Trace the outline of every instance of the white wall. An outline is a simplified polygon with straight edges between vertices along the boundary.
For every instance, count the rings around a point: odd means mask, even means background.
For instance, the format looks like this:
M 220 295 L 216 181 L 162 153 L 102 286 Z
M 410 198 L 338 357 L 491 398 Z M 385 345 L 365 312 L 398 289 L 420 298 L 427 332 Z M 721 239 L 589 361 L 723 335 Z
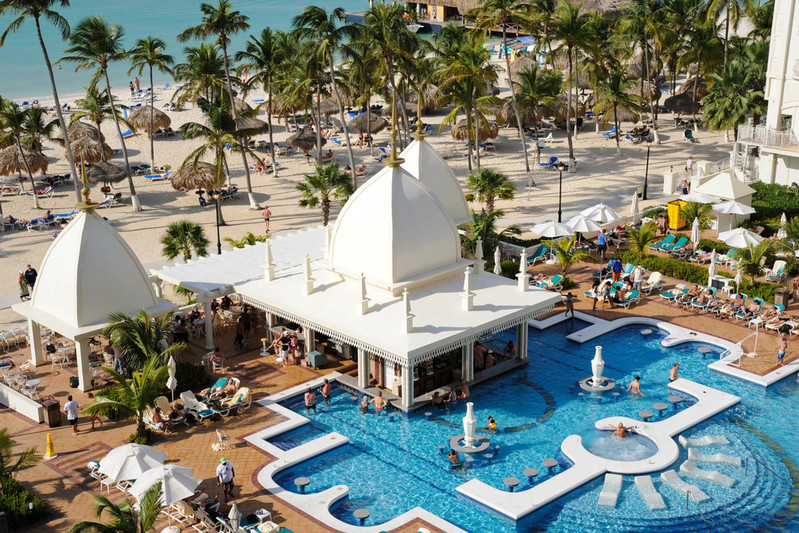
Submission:
M 35 422 L 39 423 L 44 421 L 44 409 L 41 404 L 35 401 L 7 386 L 0 383 L 0 403 L 29 418 Z

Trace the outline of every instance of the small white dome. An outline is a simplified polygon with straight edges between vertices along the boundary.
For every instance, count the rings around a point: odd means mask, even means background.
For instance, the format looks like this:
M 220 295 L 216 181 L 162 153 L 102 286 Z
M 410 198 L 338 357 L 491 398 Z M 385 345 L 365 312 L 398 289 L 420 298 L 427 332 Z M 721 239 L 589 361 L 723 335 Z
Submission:
M 363 273 L 370 283 L 385 287 L 390 287 L 457 264 L 460 259 L 460 241 L 456 226 L 444 208 L 425 185 L 401 168 L 385 167 L 356 191 L 339 214 L 331 241 L 330 261 L 333 269 L 343 274 L 355 277 Z
M 41 265 L 31 298 L 31 308 L 56 317 L 67 324 L 79 328 L 108 322 L 108 315 L 113 312 L 136 314 L 141 308 L 150 309 L 161 303 L 156 297 L 147 275 L 135 254 L 117 232 L 98 215 L 81 212 L 60 233 L 49 249 Z
M 414 140 L 399 156 L 405 160 L 400 166 L 429 188 L 432 193 L 444 207 L 456 224 L 462 224 L 472 220 L 471 212 L 465 200 L 464 194 L 452 169 L 432 146 L 424 140 Z

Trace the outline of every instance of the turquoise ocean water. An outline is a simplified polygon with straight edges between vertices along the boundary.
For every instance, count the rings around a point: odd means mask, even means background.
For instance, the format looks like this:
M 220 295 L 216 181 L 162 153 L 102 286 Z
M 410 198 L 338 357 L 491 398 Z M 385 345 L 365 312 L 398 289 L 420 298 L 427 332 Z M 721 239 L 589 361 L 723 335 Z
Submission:
M 183 62 L 183 49 L 192 43 L 179 43 L 175 36 L 188 27 L 200 24 L 200 0 L 139 0 L 132 2 L 117 0 L 72 0 L 70 7 L 59 9 L 60 13 L 74 26 L 86 16 L 102 15 L 111 23 L 122 25 L 125 30 L 124 45 L 129 48 L 140 38 L 150 35 L 163 39 L 167 44 L 167 52 L 175 57 L 176 62 Z M 7 38 L 5 46 L 0 49 L 0 95 L 17 100 L 41 98 L 45 101 L 51 100 L 51 88 L 32 19 Z M 266 26 L 275 30 L 290 29 L 292 19 L 308 5 L 319 5 L 328 9 L 343 7 L 347 12 L 368 10 L 368 0 L 324 0 L 292 2 L 277 0 L 233 0 L 234 8 L 250 17 L 250 31 L 232 37 L 231 51 L 243 48 L 250 34 L 257 34 Z M 72 65 L 65 63 L 61 70 L 54 70 L 60 95 L 82 94 L 90 76 L 89 70 L 75 73 Z M 67 45 L 49 23 L 43 21 L 43 35 L 52 62 L 59 59 Z M 119 63 L 109 69 L 112 86 L 116 89 L 126 86 L 136 73 L 128 75 L 129 63 Z M 156 84 L 170 80 L 166 74 L 154 73 Z M 12 19 L 9 15 L 0 18 L 0 27 L 3 31 Z M 140 79 L 143 88 L 148 84 L 146 72 Z

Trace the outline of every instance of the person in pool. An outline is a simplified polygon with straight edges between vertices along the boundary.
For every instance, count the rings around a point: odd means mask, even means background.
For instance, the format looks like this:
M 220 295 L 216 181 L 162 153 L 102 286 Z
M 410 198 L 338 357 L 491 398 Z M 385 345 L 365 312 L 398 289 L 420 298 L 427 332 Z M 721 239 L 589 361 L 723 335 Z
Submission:
M 619 422 L 617 426 L 610 424 L 609 426 L 615 430 L 614 435 L 618 437 L 623 438 L 627 437 L 629 432 L 637 428 L 637 426 L 633 426 L 625 427 L 622 422 Z
M 462 470 L 463 468 L 462 462 L 457 452 L 453 448 L 448 452 L 447 457 L 451 463 L 451 470 Z
M 674 363 L 674 365 L 670 371 L 669 379 L 670 383 L 678 379 L 679 363 Z
M 630 384 L 626 390 L 631 392 L 633 396 L 640 395 L 642 398 L 644 395 L 641 390 L 640 385 L 640 376 L 636 375 L 634 379 Z
M 438 391 L 434 391 L 431 397 L 432 404 L 436 407 L 441 410 L 446 410 L 445 400 L 443 396 L 439 395 Z
M 362 413 L 367 413 L 369 409 L 370 402 L 367 396 L 364 395 L 362 399 L 359 407 L 359 411 Z
M 369 402 L 374 404 L 376 413 L 378 414 L 387 406 L 387 402 L 382 396 L 382 391 L 378 391 L 377 396 Z
M 497 426 L 496 422 L 493 417 L 489 415 L 487 424 L 486 429 L 489 433 L 496 433 L 497 431 Z

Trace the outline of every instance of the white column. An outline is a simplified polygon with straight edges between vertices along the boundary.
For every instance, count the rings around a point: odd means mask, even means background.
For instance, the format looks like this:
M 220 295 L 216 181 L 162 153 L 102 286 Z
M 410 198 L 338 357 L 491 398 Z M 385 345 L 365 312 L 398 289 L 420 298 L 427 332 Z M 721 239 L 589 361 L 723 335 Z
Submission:
M 462 365 L 465 371 L 464 376 L 461 378 L 467 381 L 467 383 L 471 382 L 474 378 L 474 341 L 469 341 L 463 348 L 463 358 Z
M 206 346 L 206 350 L 213 350 L 215 345 L 213 335 L 213 320 L 211 308 L 211 300 L 206 300 L 208 301 L 203 302 L 205 316 L 205 320 Z
M 91 380 L 91 373 L 89 364 L 89 356 L 91 352 L 88 342 L 88 338 L 75 341 L 78 376 L 79 383 L 78 388 L 82 391 L 88 391 L 92 389 Z
M 406 366 L 402 366 L 403 378 L 402 397 L 401 401 L 403 406 L 410 408 L 413 404 L 414 396 L 413 383 L 414 385 L 413 372 L 413 368 L 411 364 Z
M 309 327 L 305 326 L 304 327 L 305 343 L 306 349 L 308 352 L 316 350 L 315 331 Z
M 358 348 L 358 386 L 362 389 L 366 389 L 369 385 L 369 357 L 367 351 L 361 348 Z
M 152 281 L 154 288 L 155 293 L 158 298 L 162 298 L 163 294 L 163 288 L 162 281 L 160 278 L 153 276 Z
M 39 323 L 28 318 L 28 328 L 30 343 L 32 365 L 37 366 L 44 364 L 45 362 L 42 346 L 41 331 Z
M 526 322 L 517 326 L 517 358 L 520 360 L 524 360 L 528 358 L 527 350 L 528 346 L 528 325 Z

